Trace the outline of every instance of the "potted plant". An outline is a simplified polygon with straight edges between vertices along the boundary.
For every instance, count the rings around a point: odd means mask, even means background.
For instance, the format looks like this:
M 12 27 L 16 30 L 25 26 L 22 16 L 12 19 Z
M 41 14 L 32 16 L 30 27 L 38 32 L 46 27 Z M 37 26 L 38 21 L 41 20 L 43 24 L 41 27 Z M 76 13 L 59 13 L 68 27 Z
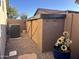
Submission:
M 63 35 L 59 38 L 58 39 L 54 46 L 53 54 L 54 54 L 55 59 L 70 59 L 71 55 L 70 45 L 72 42 L 69 37 L 69 33 L 67 31 L 63 32 Z

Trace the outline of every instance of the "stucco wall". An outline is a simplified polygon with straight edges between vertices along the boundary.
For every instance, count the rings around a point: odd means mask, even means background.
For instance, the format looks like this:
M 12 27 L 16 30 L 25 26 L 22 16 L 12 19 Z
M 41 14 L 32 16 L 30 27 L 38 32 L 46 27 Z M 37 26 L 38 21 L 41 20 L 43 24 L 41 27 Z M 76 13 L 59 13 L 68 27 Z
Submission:
M 26 23 L 27 27 L 26 26 L 27 30 L 27 33 L 29 38 L 31 38 L 31 34 L 33 34 L 31 32 L 32 28 L 31 24 L 32 25 L 31 21 L 27 21 Z
M 79 19 L 78 21 L 79 17 L 79 14 L 75 14 L 74 12 L 73 16 L 72 29 L 71 38 L 73 42 L 71 47 L 72 51 L 72 58 L 77 59 L 79 59 L 79 28 L 78 27 L 79 23 Z
M 65 21 L 65 30 L 69 32 L 70 34 L 70 38 L 72 41 L 71 47 L 72 55 L 71 53 L 72 59 L 79 59 L 79 28 L 78 27 L 79 23 L 79 19 L 78 21 L 79 17 L 79 13 L 68 13 L 67 17 L 68 17 Z
M 3 59 L 4 55 L 5 48 L 6 38 L 6 32 L 5 29 L 6 31 L 6 26 L 7 22 L 6 21 L 7 17 L 6 13 L 7 15 L 6 6 L 6 0 L 1 0 L 0 13 L 0 59 Z
M 74 14 L 71 13 L 67 13 L 66 16 L 64 28 L 64 31 L 68 31 L 71 36 L 71 32 L 72 20 L 73 19 L 72 16 Z

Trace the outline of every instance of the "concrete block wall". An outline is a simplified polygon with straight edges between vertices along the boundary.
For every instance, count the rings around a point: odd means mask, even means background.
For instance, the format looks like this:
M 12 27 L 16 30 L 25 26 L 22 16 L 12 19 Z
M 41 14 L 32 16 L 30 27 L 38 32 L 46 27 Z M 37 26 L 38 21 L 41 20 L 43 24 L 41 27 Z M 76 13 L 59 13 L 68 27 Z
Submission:
M 21 30 L 26 30 L 26 20 L 19 19 L 21 20 L 13 19 L 7 19 L 7 22 L 8 26 L 11 25 L 20 25 Z

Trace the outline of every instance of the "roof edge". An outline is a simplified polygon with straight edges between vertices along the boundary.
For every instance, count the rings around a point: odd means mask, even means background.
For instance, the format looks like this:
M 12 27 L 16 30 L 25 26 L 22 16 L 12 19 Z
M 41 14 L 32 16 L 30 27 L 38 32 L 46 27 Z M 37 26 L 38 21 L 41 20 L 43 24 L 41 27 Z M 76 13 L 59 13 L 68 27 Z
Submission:
M 37 9 L 34 15 L 35 16 L 38 11 L 39 10 L 43 9 L 44 10 L 54 11 L 55 9 L 51 9 L 43 8 L 37 8 Z M 56 10 L 57 11 L 62 11 L 65 12 L 63 10 Z

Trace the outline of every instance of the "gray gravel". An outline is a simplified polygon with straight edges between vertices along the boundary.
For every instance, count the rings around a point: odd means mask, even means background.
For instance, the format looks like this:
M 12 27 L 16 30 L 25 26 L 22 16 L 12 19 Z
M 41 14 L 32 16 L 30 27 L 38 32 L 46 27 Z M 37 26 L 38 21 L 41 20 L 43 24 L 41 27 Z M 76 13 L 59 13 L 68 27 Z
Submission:
M 52 52 L 53 51 L 48 52 L 44 52 L 44 53 L 39 52 L 39 49 L 37 49 L 35 44 L 32 40 L 27 37 L 27 34 L 22 34 L 22 37 L 16 38 L 9 38 L 6 45 L 5 56 L 10 55 L 8 54 L 11 50 L 12 51 L 16 50 L 18 53 L 18 55 L 10 57 L 5 57 L 5 59 L 20 59 L 18 57 L 23 55 L 31 53 L 35 53 L 37 55 L 37 59 L 54 59 Z M 21 59 L 25 59 L 27 58 L 23 58 Z

